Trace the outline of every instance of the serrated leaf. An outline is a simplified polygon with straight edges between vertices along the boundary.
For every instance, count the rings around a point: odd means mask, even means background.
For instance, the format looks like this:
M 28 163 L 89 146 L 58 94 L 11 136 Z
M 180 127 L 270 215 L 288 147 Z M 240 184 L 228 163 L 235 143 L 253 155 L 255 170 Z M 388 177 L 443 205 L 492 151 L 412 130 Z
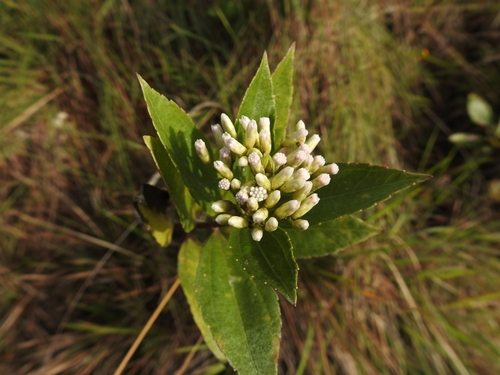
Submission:
M 155 128 L 161 141 L 173 163 L 178 169 L 183 181 L 193 197 L 205 212 L 214 215 L 210 205 L 221 197 L 216 181 L 217 177 L 215 169 L 210 165 L 203 164 L 196 153 L 193 143 L 198 139 L 203 139 L 207 144 L 208 142 L 202 132 L 196 128 L 190 117 L 176 104 L 154 90 L 138 75 L 139 81 Z
M 216 231 L 211 236 L 203 248 L 196 280 L 196 297 L 202 311 L 203 317 L 219 347 L 226 356 L 230 364 L 242 375 L 270 375 L 277 374 L 277 362 L 279 351 L 280 331 L 281 325 L 280 312 L 276 293 L 270 288 L 252 280 L 237 261 L 233 249 L 230 248 L 226 239 L 220 232 Z
M 238 230 L 232 230 L 229 239 L 229 244 L 237 255 L 239 262 L 250 276 L 257 281 L 276 289 L 282 293 L 292 304 L 296 304 L 296 295 L 298 267 L 294 258 L 290 241 L 285 231 L 279 228 L 273 232 L 265 232 L 261 241 L 257 242 L 252 239 L 250 229 Z
M 274 131 L 273 139 L 274 141 L 274 149 L 278 149 L 280 146 L 280 141 L 286 136 L 286 130 L 289 118 L 290 110 L 293 98 L 293 67 L 295 47 L 295 42 L 289 49 L 286 55 L 278 65 L 272 76 L 273 89 L 274 93 L 276 110 L 275 114 Z
M 482 126 L 488 126 L 493 124 L 493 111 L 489 103 L 485 101 L 482 97 L 474 93 L 470 93 L 467 97 L 467 112 L 472 122 Z
M 191 312 L 196 323 L 202 334 L 206 344 L 218 360 L 225 362 L 226 358 L 217 345 L 208 327 L 203 318 L 201 311 L 196 299 L 195 288 L 196 275 L 199 263 L 201 257 L 202 245 L 191 239 L 187 239 L 182 245 L 179 251 L 178 258 L 178 273 L 184 293 L 186 296 Z
M 257 121 L 262 117 L 269 117 L 271 122 L 271 133 L 273 133 L 275 114 L 275 102 L 270 70 L 266 53 L 264 53 L 262 61 L 245 94 L 239 109 L 237 119 L 239 120 L 243 115 L 248 117 Z M 238 126 L 239 135 L 243 137 L 243 129 Z
M 338 163 L 340 169 L 337 175 L 332 176 L 330 184 L 322 188 L 317 191 L 320 201 L 310 212 L 302 218 L 309 220 L 311 225 L 333 220 L 341 216 L 354 213 L 372 206 L 379 202 L 386 200 L 394 193 L 428 179 L 432 176 L 421 174 L 411 173 L 379 166 L 373 166 L 368 164 L 354 163 Z
M 287 229 L 286 231 L 292 243 L 294 255 L 296 259 L 309 258 L 334 254 L 349 246 L 363 241 L 379 232 L 377 228 L 368 224 L 361 220 L 350 216 L 346 216 L 334 220 L 310 226 L 306 231 L 299 231 L 292 229 Z
M 143 136 L 146 145 L 151 152 L 154 161 L 166 184 L 172 200 L 177 210 L 181 224 L 187 233 L 191 231 L 195 226 L 195 219 L 198 206 L 194 201 L 189 191 L 185 186 L 179 171 L 174 165 L 172 160 L 159 139 L 149 136 Z

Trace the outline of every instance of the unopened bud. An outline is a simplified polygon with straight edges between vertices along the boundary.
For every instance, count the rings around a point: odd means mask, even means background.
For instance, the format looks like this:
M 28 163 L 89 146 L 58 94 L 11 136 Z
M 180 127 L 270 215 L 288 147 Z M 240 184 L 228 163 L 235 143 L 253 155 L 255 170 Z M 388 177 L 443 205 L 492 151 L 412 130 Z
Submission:
M 219 151 L 219 156 L 220 160 L 230 167 L 231 167 L 232 161 L 231 157 L 231 153 L 230 149 L 226 147 L 222 147 Z
M 337 164 L 333 163 L 321 167 L 315 172 L 314 177 L 322 173 L 326 173 L 331 175 L 335 175 L 339 172 L 339 168 Z
M 242 229 L 247 228 L 249 224 L 247 220 L 245 218 L 238 216 L 231 216 L 228 221 L 228 225 L 238 229 Z
M 222 135 L 224 134 L 222 127 L 218 124 L 214 124 L 216 125 L 211 125 L 211 129 L 214 136 L 215 141 L 218 148 L 220 148 L 224 146 L 224 143 Z
M 263 117 L 259 119 L 259 124 L 260 130 L 265 130 L 269 132 L 270 134 L 270 119 L 267 117 Z
M 309 180 L 310 176 L 310 175 L 307 169 L 303 168 L 300 168 L 296 170 L 293 175 L 293 178 L 300 178 L 305 180 Z
M 266 129 L 262 129 L 259 134 L 260 150 L 264 153 L 270 153 L 272 146 L 271 141 L 271 137 L 270 132 Z
M 291 193 L 295 192 L 305 186 L 306 181 L 305 179 L 297 178 L 293 178 L 283 184 L 279 189 L 284 193 Z
M 281 192 L 278 190 L 273 190 L 268 196 L 264 203 L 265 207 L 270 208 L 274 207 L 279 201 L 281 198 Z
M 298 131 L 298 130 L 305 129 L 305 123 L 301 120 L 299 120 L 295 126 L 295 130 Z
M 263 187 L 264 189 L 269 190 L 271 189 L 271 183 L 269 179 L 266 175 L 261 173 L 257 173 L 255 176 L 255 180 L 259 186 Z
M 219 160 L 218 160 L 213 163 L 214 165 L 214 167 L 220 175 L 230 180 L 233 178 L 233 173 L 229 167 L 223 162 Z
M 302 128 L 287 136 L 281 141 L 281 146 L 290 146 L 299 143 L 303 143 L 308 135 L 308 131 L 304 128 Z
M 308 145 L 311 151 L 314 150 L 319 143 L 321 139 L 318 134 L 313 134 L 305 143 Z
M 276 169 L 280 166 L 286 164 L 287 160 L 286 156 L 284 153 L 278 152 L 273 156 L 273 160 L 275 164 L 276 168 Z
M 241 206 L 245 205 L 249 198 L 249 193 L 244 190 L 240 190 L 235 196 L 236 202 Z
M 294 212 L 293 216 L 292 214 L 292 219 L 297 219 L 301 217 L 311 210 L 318 203 L 320 199 L 317 194 L 313 194 L 303 200 L 298 210 Z
M 264 222 L 268 217 L 269 213 L 267 209 L 265 208 L 260 208 L 253 214 L 252 218 L 254 223 L 258 224 Z
M 259 207 L 259 205 L 258 200 L 254 197 L 249 197 L 246 203 L 247 206 L 250 211 L 256 211 Z
M 248 155 L 248 163 L 250 166 L 254 174 L 261 173 L 265 173 L 264 167 L 263 166 L 261 162 L 261 158 L 257 152 L 253 152 Z
M 254 147 L 259 135 L 258 134 L 257 123 L 253 120 L 251 120 L 246 129 L 244 143 L 247 148 L 251 148 Z
M 240 125 L 242 126 L 245 131 L 246 131 L 247 127 L 251 120 L 246 116 L 242 116 L 239 121 Z
M 309 227 L 309 223 L 307 220 L 299 219 L 300 220 L 296 220 L 292 221 L 292 227 L 295 229 L 302 231 L 307 230 Z
M 241 187 L 241 181 L 235 178 L 233 178 L 230 183 L 230 188 L 235 191 L 240 189 Z
M 258 227 L 254 227 L 251 232 L 252 239 L 257 242 L 258 242 L 262 239 L 263 235 L 263 231 L 262 228 Z
M 225 139 L 225 144 L 227 148 L 228 148 L 234 153 L 239 156 L 243 155 L 247 152 L 247 148 L 242 144 L 234 138 L 230 137 L 232 138 L 229 138 Z
M 201 139 L 199 139 L 195 141 L 195 148 L 196 152 L 204 164 L 208 164 L 210 161 L 210 156 L 207 148 L 205 142 Z
M 234 203 L 231 202 L 227 200 L 219 200 L 211 204 L 211 209 L 217 213 L 225 213 L 235 208 Z
M 281 186 L 287 181 L 291 178 L 294 172 L 294 168 L 292 167 L 285 167 L 273 177 L 272 176 L 271 183 L 271 187 L 273 190 L 277 189 Z
M 304 200 L 310 193 L 313 185 L 311 181 L 306 181 L 306 182 L 302 188 L 294 192 L 293 199 L 300 201 Z
M 312 180 L 313 185 L 311 191 L 314 191 L 322 187 L 326 186 L 330 183 L 331 179 L 330 175 L 323 173 L 324 174 L 320 174 L 319 176 Z
M 274 211 L 274 215 L 279 219 L 283 219 L 292 215 L 300 206 L 300 202 L 296 200 L 291 200 L 287 202 L 286 202 L 279 207 Z
M 238 161 L 238 166 L 242 168 L 246 167 L 247 165 L 248 167 L 248 160 L 246 156 L 241 156 Z
M 232 122 L 229 117 L 225 114 L 223 113 L 221 116 L 221 123 L 224 130 L 228 133 L 234 138 L 238 137 L 237 136 L 237 133 L 235 128 Z
M 313 161 L 309 168 L 308 168 L 310 173 L 312 174 L 316 172 L 320 167 L 324 166 L 326 162 L 323 156 L 319 155 L 315 155 L 317 156 L 314 156 Z
M 266 231 L 271 232 L 275 231 L 278 227 L 279 225 L 278 220 L 274 217 L 270 217 L 267 221 L 264 228 Z
M 216 222 L 220 225 L 228 225 L 228 220 L 233 216 L 230 214 L 219 214 L 215 219 Z

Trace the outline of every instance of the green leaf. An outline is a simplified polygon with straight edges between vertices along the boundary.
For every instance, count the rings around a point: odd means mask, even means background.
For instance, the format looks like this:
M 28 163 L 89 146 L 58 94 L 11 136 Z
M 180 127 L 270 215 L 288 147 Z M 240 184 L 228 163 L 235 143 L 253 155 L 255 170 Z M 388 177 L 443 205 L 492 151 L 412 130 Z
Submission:
M 204 338 L 205 342 L 217 359 L 225 362 L 226 359 L 224 355 L 216 344 L 210 331 L 202 316 L 201 310 L 196 300 L 195 289 L 196 274 L 201 256 L 202 246 L 193 240 L 188 238 L 182 245 L 179 251 L 178 258 L 178 274 L 192 314 L 194 319 Z
M 172 200 L 177 210 L 181 224 L 186 232 L 190 232 L 195 226 L 195 219 L 198 208 L 187 188 L 185 186 L 179 171 L 174 165 L 172 160 L 159 139 L 149 136 L 143 136 L 146 145 L 151 152 L 154 161 L 166 184 Z
M 430 178 L 432 176 L 421 174 L 411 173 L 379 166 L 373 166 L 368 164 L 348 163 L 339 163 L 339 171 L 337 175 L 332 176 L 330 184 L 318 190 L 317 193 L 321 200 L 310 212 L 302 218 L 309 220 L 311 225 L 332 220 L 347 214 L 351 214 L 374 205 L 389 198 L 393 194 L 401 190 Z
M 274 121 L 275 117 L 275 105 L 273 88 L 273 84 L 271 79 L 271 75 L 268 63 L 267 55 L 265 52 L 261 63 L 245 94 L 239 109 L 237 119 L 239 120 L 243 115 L 248 117 L 257 121 L 262 117 L 269 117 L 271 122 L 271 134 L 273 134 Z M 243 136 L 243 129 L 239 125 L 238 130 L 240 136 Z
M 279 228 L 273 232 L 265 232 L 261 241 L 257 242 L 252 239 L 250 229 L 240 230 L 232 230 L 229 239 L 229 245 L 237 255 L 238 260 L 249 275 L 256 280 L 281 292 L 292 304 L 296 304 L 296 295 L 298 267 L 294 258 L 290 241 L 285 231 Z
M 359 219 L 350 216 L 346 216 L 334 220 L 310 226 L 306 231 L 299 231 L 292 229 L 286 229 L 287 233 L 292 243 L 294 255 L 296 259 L 316 257 L 334 254 L 349 246 L 363 241 L 376 234 L 379 230 Z
M 485 101 L 482 97 L 474 93 L 470 93 L 467 97 L 467 112 L 472 122 L 482 126 L 492 125 L 493 121 L 493 111 L 489 103 Z
M 276 294 L 273 289 L 254 281 L 236 260 L 234 250 L 230 248 L 226 239 L 220 232 L 216 231 L 211 236 L 203 248 L 196 281 L 196 296 L 205 321 L 209 327 L 216 342 L 232 366 L 242 375 L 268 375 L 277 374 L 277 362 L 279 350 L 281 320 L 279 306 Z
M 176 168 L 178 169 L 183 181 L 193 197 L 206 213 L 214 214 L 210 207 L 212 203 L 220 198 L 220 193 L 216 182 L 217 176 L 215 169 L 210 165 L 203 164 L 195 151 L 194 142 L 198 139 L 203 139 L 207 144 L 208 142 L 202 132 L 196 128 L 190 117 L 176 104 L 152 89 L 142 78 L 138 76 L 151 118 L 161 141 Z
M 290 113 L 290 109 L 293 98 L 293 67 L 295 47 L 295 42 L 289 49 L 286 56 L 283 59 L 278 65 L 272 76 L 272 80 L 276 106 L 276 109 L 273 140 L 274 140 L 274 149 L 278 149 L 280 146 L 280 142 L 285 136 Z

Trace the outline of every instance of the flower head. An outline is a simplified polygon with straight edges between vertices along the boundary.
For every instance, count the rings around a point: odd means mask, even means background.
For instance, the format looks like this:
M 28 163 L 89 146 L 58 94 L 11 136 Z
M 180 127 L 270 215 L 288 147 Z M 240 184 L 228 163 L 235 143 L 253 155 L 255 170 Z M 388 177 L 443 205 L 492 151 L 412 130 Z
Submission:
M 245 116 L 234 122 L 224 113 L 221 117 L 221 125 L 213 125 L 212 130 L 219 152 L 219 160 L 214 161 L 214 167 L 222 178 L 218 184 L 219 188 L 233 194 L 234 202 L 226 200 L 214 202 L 212 207 L 217 214 L 216 222 L 221 225 L 228 225 L 240 229 L 250 227 L 254 241 L 260 241 L 265 231 L 272 232 L 278 228 L 280 220 L 288 220 L 296 230 L 306 230 L 310 223 L 302 217 L 315 207 L 320 200 L 315 191 L 329 184 L 332 176 L 339 172 L 338 164 L 327 164 L 321 155 L 310 155 L 320 142 L 320 137 L 316 134 L 309 135 L 303 120 L 297 123 L 293 132 L 277 143 L 272 140 L 272 126 L 270 118 L 251 119 Z M 205 163 L 209 162 L 209 153 L 203 141 L 197 141 L 195 147 L 199 156 Z M 272 144 L 280 144 L 282 148 L 278 150 L 273 150 Z M 238 126 L 242 130 L 238 134 Z

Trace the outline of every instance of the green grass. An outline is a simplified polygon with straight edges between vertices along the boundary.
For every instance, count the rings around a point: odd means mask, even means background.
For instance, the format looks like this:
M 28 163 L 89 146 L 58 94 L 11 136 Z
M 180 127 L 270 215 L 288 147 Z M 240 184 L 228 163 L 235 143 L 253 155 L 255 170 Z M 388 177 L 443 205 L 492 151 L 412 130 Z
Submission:
M 500 273 L 498 208 L 484 196 L 485 186 L 491 172 L 479 161 L 452 147 L 445 139 L 451 130 L 466 128 L 465 95 L 474 90 L 499 109 L 500 66 L 495 48 L 499 41 L 499 6 L 495 1 L 441 2 L 403 1 L 377 2 L 339 1 L 297 2 L 212 2 L 205 8 L 190 2 L 123 2 L 33 1 L 0 3 L 0 294 L 0 373 L 31 374 L 112 374 L 176 275 L 176 248 L 159 249 L 146 232 L 136 226 L 132 202 L 140 186 L 156 171 L 140 136 L 153 133 L 134 72 L 140 73 L 152 86 L 187 109 L 202 129 L 215 122 L 222 111 L 234 114 L 265 48 L 269 50 L 271 65 L 275 66 L 293 41 L 297 41 L 295 120 L 302 119 L 322 134 L 322 152 L 329 160 L 371 162 L 434 174 L 434 179 L 369 211 L 362 217 L 383 229 L 381 235 L 330 258 L 302 262 L 298 307 L 282 302 L 284 320 L 280 374 L 499 374 L 500 347 L 498 277 Z M 128 373 L 173 374 L 188 360 L 186 374 L 232 373 L 220 366 L 203 345 L 188 359 L 199 337 L 181 292 L 177 292 L 129 364 Z M 422 57 L 423 48 L 428 48 L 431 55 Z

